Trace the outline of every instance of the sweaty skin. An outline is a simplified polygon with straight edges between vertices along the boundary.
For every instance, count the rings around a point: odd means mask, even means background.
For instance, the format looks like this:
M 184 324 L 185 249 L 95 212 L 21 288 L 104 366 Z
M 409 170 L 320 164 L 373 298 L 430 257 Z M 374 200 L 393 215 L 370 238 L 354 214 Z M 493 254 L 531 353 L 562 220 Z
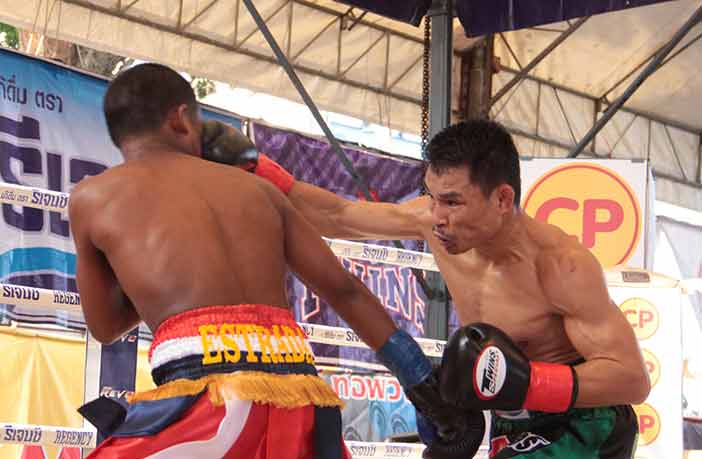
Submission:
M 143 321 L 154 331 L 165 318 L 192 308 L 209 305 L 264 304 L 288 308 L 284 281 L 288 267 L 330 303 L 369 346 L 377 349 L 396 329 L 382 306 L 363 284 L 343 269 L 316 231 L 275 187 L 255 176 L 232 167 L 205 161 L 197 157 L 170 151 L 155 151 L 82 181 L 71 194 L 69 212 L 77 253 L 77 280 L 88 329 L 101 342 L 110 343 Z
M 602 269 L 597 260 L 579 242 L 556 227 L 533 219 L 514 207 L 514 191 L 507 185 L 499 185 L 488 198 L 470 181 L 467 167 L 457 167 L 438 175 L 429 168 L 425 180 L 429 194 L 400 204 L 349 201 L 311 185 L 297 181 L 289 195 L 290 200 L 325 236 L 355 239 L 426 239 L 449 289 L 461 324 L 485 322 L 503 329 L 525 353 L 530 360 L 567 364 L 583 357 L 587 362 L 576 366 L 579 384 L 578 408 L 643 402 L 650 390 L 647 372 L 633 331 L 626 319 L 609 297 Z

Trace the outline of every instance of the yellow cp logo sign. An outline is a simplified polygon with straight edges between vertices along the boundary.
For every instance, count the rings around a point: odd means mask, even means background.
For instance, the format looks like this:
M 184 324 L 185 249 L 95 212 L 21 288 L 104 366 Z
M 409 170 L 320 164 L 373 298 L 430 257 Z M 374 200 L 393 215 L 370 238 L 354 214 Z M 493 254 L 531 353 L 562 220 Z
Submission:
M 581 243 L 593 252 L 603 266 L 608 267 L 624 263 L 631 258 L 639 242 L 642 227 L 640 206 L 637 198 L 633 191 L 623 178 L 610 169 L 591 163 L 574 163 L 555 168 L 538 179 L 525 196 L 522 207 L 527 214 L 539 220 L 556 225 L 567 233 L 578 237 Z

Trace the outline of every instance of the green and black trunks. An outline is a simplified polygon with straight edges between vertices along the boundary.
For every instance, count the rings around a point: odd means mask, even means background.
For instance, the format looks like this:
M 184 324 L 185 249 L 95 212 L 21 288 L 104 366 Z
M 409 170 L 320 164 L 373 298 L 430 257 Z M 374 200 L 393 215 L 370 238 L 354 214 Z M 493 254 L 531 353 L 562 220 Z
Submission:
M 517 412 L 492 412 L 490 458 L 495 459 L 513 458 L 534 459 L 559 458 L 566 459 L 631 459 L 635 451 L 638 432 L 638 421 L 633 409 L 628 405 L 592 408 L 576 408 L 564 413 L 555 414 L 522 410 Z

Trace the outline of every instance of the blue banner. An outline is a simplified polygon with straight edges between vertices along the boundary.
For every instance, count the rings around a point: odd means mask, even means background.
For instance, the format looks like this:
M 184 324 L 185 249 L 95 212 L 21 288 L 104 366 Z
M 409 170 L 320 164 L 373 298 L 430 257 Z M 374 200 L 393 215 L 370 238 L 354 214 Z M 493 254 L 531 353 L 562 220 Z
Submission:
M 121 154 L 110 140 L 102 111 L 102 101 L 109 81 L 51 63 L 0 49 L 0 176 L 4 182 L 68 193 L 84 177 L 97 174 L 123 161 Z M 67 216 L 60 213 L 3 204 L 0 231 L 0 282 L 58 290 L 76 291 L 76 259 Z M 135 388 L 137 337 L 133 331 L 111 346 L 102 346 L 99 381 L 99 393 L 119 399 Z M 0 305 L 0 324 L 11 321 L 56 324 L 75 329 L 85 329 L 82 314 L 24 307 L 20 305 Z M 203 117 L 219 119 L 240 128 L 242 123 L 236 118 L 210 110 L 203 110 Z

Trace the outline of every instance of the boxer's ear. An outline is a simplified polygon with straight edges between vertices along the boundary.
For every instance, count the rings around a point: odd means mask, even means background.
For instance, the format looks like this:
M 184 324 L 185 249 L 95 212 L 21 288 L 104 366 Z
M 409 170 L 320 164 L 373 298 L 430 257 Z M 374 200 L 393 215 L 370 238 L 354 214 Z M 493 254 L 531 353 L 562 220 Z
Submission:
M 503 213 L 511 212 L 515 204 L 514 200 L 515 198 L 515 194 L 514 190 L 509 184 L 504 183 L 497 186 L 493 191 L 493 195 L 496 200 L 498 209 Z

